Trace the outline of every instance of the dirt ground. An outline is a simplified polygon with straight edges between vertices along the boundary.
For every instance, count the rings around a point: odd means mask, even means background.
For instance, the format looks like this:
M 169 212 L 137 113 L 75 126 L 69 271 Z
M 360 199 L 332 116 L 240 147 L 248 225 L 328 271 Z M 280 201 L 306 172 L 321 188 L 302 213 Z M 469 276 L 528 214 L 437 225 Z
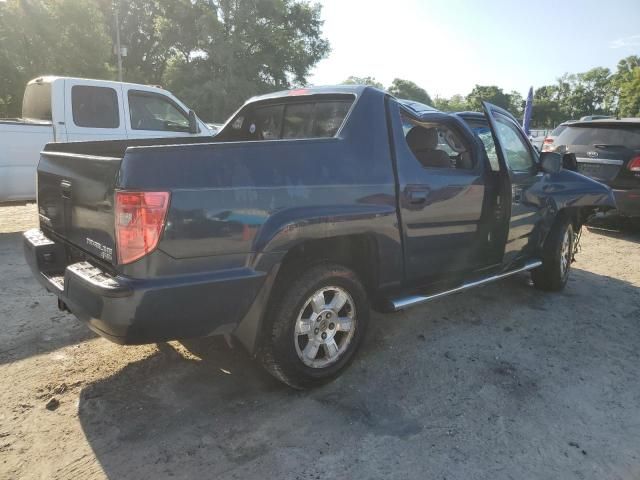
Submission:
M 24 262 L 19 233 L 0 233 L 0 479 L 88 479 L 227 478 L 328 479 L 332 478 L 509 479 L 640 479 L 640 234 L 584 231 L 581 252 L 565 292 L 549 295 L 534 290 L 525 274 L 397 314 L 375 316 L 365 344 L 351 368 L 337 381 L 312 392 L 293 392 L 268 376 L 240 348 L 229 349 L 223 340 L 213 339 L 124 348 L 95 336 L 73 316 L 57 311 L 55 298 L 37 285 Z M 0 226 L 4 232 L 19 231 L 35 222 L 35 206 L 0 207 Z

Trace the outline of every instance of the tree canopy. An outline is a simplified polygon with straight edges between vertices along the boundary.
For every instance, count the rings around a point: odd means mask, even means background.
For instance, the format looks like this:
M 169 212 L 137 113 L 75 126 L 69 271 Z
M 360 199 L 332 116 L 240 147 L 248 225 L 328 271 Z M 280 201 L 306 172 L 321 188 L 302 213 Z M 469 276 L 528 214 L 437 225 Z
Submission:
M 80 0 L 42 0 L 38 1 L 20 0 L 11 0 L 0 4 L 0 115 L 18 116 L 21 108 L 22 96 L 26 83 L 33 78 L 45 74 L 71 75 L 88 77 L 111 78 L 113 74 L 109 65 L 111 54 L 111 41 L 104 28 L 105 19 L 96 3 Z
M 384 88 L 383 84 L 377 81 L 374 77 L 368 76 L 365 77 L 349 76 L 346 80 L 341 83 L 348 85 L 366 85 L 381 89 L 385 89 Z
M 553 127 L 566 120 L 579 118 L 589 115 L 600 114 L 624 117 L 640 117 L 640 56 L 633 55 L 620 60 L 614 73 L 605 67 L 597 67 L 582 73 L 561 75 L 554 84 L 541 86 L 535 89 L 532 117 L 532 127 L 547 128 Z M 524 100 L 521 94 L 515 91 L 507 92 L 495 85 L 476 85 L 467 96 L 456 94 L 449 98 L 438 96 L 432 99 L 425 90 L 408 80 L 395 79 L 387 90 L 398 98 L 405 98 L 422 102 L 431 105 L 441 111 L 451 112 L 469 110 L 482 111 L 481 101 L 488 101 L 511 112 L 517 119 L 523 115 Z M 372 77 L 351 77 L 343 83 L 355 83 L 373 85 L 382 89 L 381 84 Z
M 127 56 L 123 58 L 124 81 L 163 85 L 194 108 L 207 121 L 222 121 L 249 96 L 307 84 L 310 71 L 330 51 L 329 42 L 322 35 L 321 7 L 306 0 L 118 0 L 7 0 L 0 3 L 0 116 L 19 116 L 25 84 L 31 79 L 45 74 L 115 79 L 117 74 L 114 50 L 116 7 L 119 15 L 121 44 L 127 47 Z M 535 90 L 532 127 L 552 127 L 565 120 L 596 114 L 640 116 L 640 56 L 633 55 L 619 61 L 615 72 L 600 66 L 578 74 L 563 74 L 554 84 L 540 86 Z M 476 85 L 468 95 L 432 98 L 425 89 L 410 80 L 395 78 L 387 90 L 395 96 L 428 104 L 444 111 L 480 110 L 482 99 L 507 109 L 519 117 L 522 113 L 523 99 L 518 92 L 507 92 L 495 85 Z M 350 76 L 342 83 L 371 85 L 384 90 L 384 85 L 371 76 L 360 77 Z
M 121 44 L 127 47 L 127 56 L 123 58 L 123 76 L 125 81 L 163 85 L 193 107 L 204 120 L 222 121 L 249 96 L 306 84 L 311 68 L 329 52 L 329 43 L 322 35 L 321 6 L 301 0 L 125 0 L 8 0 L 0 5 L 0 116 L 19 116 L 24 88 L 29 79 L 46 74 L 114 79 L 117 74 L 113 45 L 115 36 L 114 8 L 118 8 Z
M 396 78 L 395 78 L 387 91 L 398 98 L 411 100 L 430 105 L 432 105 L 433 102 L 427 91 L 420 87 L 412 81 Z

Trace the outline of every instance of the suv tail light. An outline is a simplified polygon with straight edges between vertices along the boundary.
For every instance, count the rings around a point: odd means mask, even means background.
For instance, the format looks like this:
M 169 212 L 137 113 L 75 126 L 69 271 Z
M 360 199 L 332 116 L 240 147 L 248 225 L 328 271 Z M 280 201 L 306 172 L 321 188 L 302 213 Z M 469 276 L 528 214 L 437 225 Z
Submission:
M 638 155 L 630 160 L 627 167 L 630 171 L 635 172 L 640 172 L 640 155 Z
M 554 143 L 554 139 L 552 138 L 546 137 L 543 142 L 545 144 L 550 144 Z
M 148 254 L 156 248 L 164 226 L 170 198 L 169 192 L 143 192 L 115 191 L 115 228 L 118 262 L 124 264 L 130 263 Z

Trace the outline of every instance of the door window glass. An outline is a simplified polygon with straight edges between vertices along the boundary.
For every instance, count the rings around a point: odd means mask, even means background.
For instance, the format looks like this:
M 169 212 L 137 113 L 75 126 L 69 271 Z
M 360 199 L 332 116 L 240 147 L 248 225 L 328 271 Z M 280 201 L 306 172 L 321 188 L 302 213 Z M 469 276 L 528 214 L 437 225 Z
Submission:
M 116 91 L 111 88 L 80 85 L 74 85 L 71 90 L 73 122 L 79 127 L 96 128 L 119 128 L 119 111 Z
M 189 132 L 189 120 L 187 115 L 166 98 L 161 95 L 130 92 L 128 96 L 131 125 L 132 129 L 139 130 L 173 131 L 178 132 Z
M 455 131 L 444 124 L 431 122 L 418 122 L 403 114 L 401 118 L 407 144 L 416 159 L 425 168 L 443 168 L 472 169 L 474 165 L 472 156 L 461 136 Z
M 508 119 L 503 119 L 500 115 L 496 115 L 497 136 L 506 156 L 505 161 L 512 171 L 529 171 L 534 165 L 534 159 L 529 146 L 524 139 L 519 133 L 518 129 Z

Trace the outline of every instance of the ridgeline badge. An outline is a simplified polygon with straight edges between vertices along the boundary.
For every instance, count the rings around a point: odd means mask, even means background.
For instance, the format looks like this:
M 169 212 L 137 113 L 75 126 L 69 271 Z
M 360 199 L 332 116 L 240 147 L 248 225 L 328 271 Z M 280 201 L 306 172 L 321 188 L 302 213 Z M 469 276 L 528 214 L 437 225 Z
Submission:
M 100 257 L 106 260 L 112 260 L 113 248 L 105 246 L 98 242 L 87 237 L 86 238 L 86 243 L 90 246 L 94 248 L 99 251 Z

